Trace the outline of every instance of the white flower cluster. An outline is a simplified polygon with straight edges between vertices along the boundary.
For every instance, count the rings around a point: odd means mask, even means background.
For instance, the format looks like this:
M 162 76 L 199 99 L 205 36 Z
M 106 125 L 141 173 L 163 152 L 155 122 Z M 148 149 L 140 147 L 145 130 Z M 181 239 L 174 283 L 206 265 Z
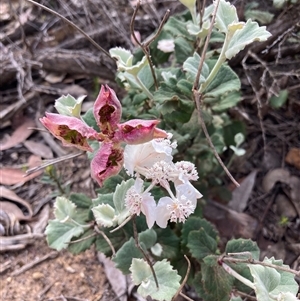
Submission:
M 162 228 L 166 227 L 169 220 L 172 222 L 185 222 L 186 218 L 195 211 L 197 199 L 202 197 L 202 194 L 189 182 L 198 180 L 198 175 L 194 164 L 188 161 L 184 161 L 173 163 L 172 151 L 177 147 L 176 143 L 170 141 L 172 136 L 171 134 L 165 139 L 155 139 L 147 143 L 135 145 L 126 145 L 124 152 L 124 166 L 129 175 L 136 177 L 135 183 L 127 192 L 125 200 L 125 205 L 131 214 L 135 214 L 140 215 L 141 211 L 146 217 L 148 227 L 151 228 L 155 223 Z M 167 191 L 169 195 L 161 198 L 156 202 L 150 191 L 155 185 L 159 185 Z M 142 177 L 146 180 L 150 180 L 151 184 L 144 191 L 144 181 Z M 175 192 L 174 194 L 169 183 L 172 182 L 174 187 Z

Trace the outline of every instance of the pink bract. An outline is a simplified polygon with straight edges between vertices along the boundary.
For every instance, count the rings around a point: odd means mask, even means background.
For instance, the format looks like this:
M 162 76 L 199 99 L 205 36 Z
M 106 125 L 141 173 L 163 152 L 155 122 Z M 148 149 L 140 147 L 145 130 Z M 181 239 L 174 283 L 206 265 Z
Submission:
M 98 96 L 94 104 L 93 113 L 96 121 L 103 134 L 109 135 L 113 133 L 117 129 L 117 125 L 120 121 L 122 112 L 121 104 L 116 95 L 114 91 L 107 85 L 102 85 Z
M 72 117 L 58 114 L 50 113 L 46 113 L 46 117 L 40 118 L 40 122 L 58 139 L 61 140 L 64 146 L 73 146 L 79 149 L 87 151 L 92 151 L 92 149 L 87 142 L 88 139 L 95 140 L 99 140 L 98 133 L 94 129 L 88 126 L 76 117 Z
M 121 147 L 117 146 L 110 142 L 103 142 L 99 150 L 94 157 L 91 162 L 91 175 L 93 179 L 97 181 L 100 186 L 102 186 L 104 181 L 110 177 L 118 174 L 123 167 L 123 163 L 124 159 L 123 154 L 123 150 Z
M 118 138 L 128 144 L 138 144 L 145 143 L 157 138 L 165 138 L 169 135 L 163 130 L 156 128 L 156 125 L 160 122 L 157 120 L 148 120 L 134 119 L 118 125 L 119 131 Z

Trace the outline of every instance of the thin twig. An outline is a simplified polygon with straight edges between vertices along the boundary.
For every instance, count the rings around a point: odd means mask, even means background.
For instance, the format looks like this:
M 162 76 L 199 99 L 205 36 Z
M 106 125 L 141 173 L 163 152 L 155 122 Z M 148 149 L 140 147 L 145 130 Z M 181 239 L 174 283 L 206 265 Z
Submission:
M 41 258 L 39 258 L 25 265 L 21 268 L 13 272 L 11 275 L 14 276 L 20 275 L 22 273 L 28 270 L 37 265 L 50 258 L 51 259 L 57 258 L 56 257 L 60 254 L 56 251 L 50 252 L 52 253 L 47 254 Z
M 243 259 L 239 258 L 229 257 L 226 255 L 219 260 L 222 262 L 240 263 L 244 263 L 251 264 L 259 265 L 272 268 L 283 271 L 291 273 L 297 276 L 300 276 L 300 271 L 294 270 L 293 269 L 282 266 L 280 266 L 273 264 L 256 260 L 251 258 Z
M 210 38 L 213 28 L 216 16 L 216 15 L 220 0 L 215 1 L 215 7 L 212 16 L 212 18 L 210 26 L 203 49 L 199 64 L 196 78 L 193 86 L 193 90 L 194 100 L 196 104 L 198 119 L 209 145 L 211 148 L 217 160 L 233 183 L 238 187 L 240 186 L 238 182 L 236 181 L 227 168 L 221 159 L 214 146 L 207 130 L 204 120 L 203 121 L 201 106 L 203 94 L 198 91 L 199 85 L 199 81 L 204 62 L 207 49 Z
M 157 277 L 152 264 L 150 260 L 147 255 L 143 249 L 140 245 L 138 239 L 138 234 L 136 224 L 136 220 L 134 215 L 133 220 L 133 224 L 134 238 L 136 246 L 141 252 L 143 254 L 144 258 L 147 262 L 150 268 L 153 275 L 154 279 L 157 289 L 159 288 Z
M 148 61 L 155 86 L 156 90 L 158 89 L 158 84 L 157 79 L 155 73 L 154 66 L 151 59 L 149 48 L 150 44 L 154 41 L 161 31 L 163 27 L 163 26 L 168 18 L 170 11 L 171 10 L 167 10 L 164 16 L 156 33 L 150 40 L 145 43 L 141 43 L 137 37 L 136 37 L 134 29 L 134 24 L 137 13 L 140 6 L 140 0 L 139 0 L 134 10 L 131 20 L 130 24 L 130 28 L 131 34 L 135 42 L 140 46 Z
M 25 0 L 27 1 L 34 5 L 35 5 L 53 14 L 61 19 L 77 30 L 89 41 L 99 50 L 105 54 L 108 57 L 115 62 L 116 60 L 110 56 L 109 52 L 108 52 L 97 43 L 80 28 L 71 21 L 66 18 L 60 14 L 49 8 L 43 5 L 32 0 Z
M 29 175 L 47 167 L 48 166 L 59 163 L 63 161 L 71 159 L 82 155 L 85 152 L 82 152 L 78 153 L 74 153 L 68 154 L 68 155 L 53 159 L 47 160 L 46 160 L 40 165 L 27 170 L 26 172 L 26 176 L 25 174 L 24 177 L 29 176 Z
M 216 16 L 220 0 L 217 0 L 215 3 L 215 7 L 213 12 L 211 22 L 205 42 L 201 56 L 199 65 L 195 81 L 193 86 L 193 90 L 198 90 L 199 85 L 199 81 L 203 66 L 207 50 L 211 35 L 213 29 Z
M 200 30 L 203 24 L 203 18 L 206 6 L 206 0 L 201 1 L 199 0 L 197 2 L 200 18 L 200 23 L 199 21 Z M 202 6 L 201 4 L 202 1 Z
M 246 75 L 247 79 L 251 86 L 253 91 L 254 91 L 256 97 L 258 114 L 261 129 L 262 133 L 263 143 L 264 156 L 265 156 L 267 151 L 266 144 L 267 146 L 265 129 L 263 122 L 262 109 L 262 105 L 261 96 L 259 92 L 257 90 L 254 84 L 252 79 L 249 74 L 247 70 L 248 70 L 246 63 L 250 53 L 249 54 L 249 50 L 242 61 L 242 65 Z
M 97 235 L 98 234 L 95 233 L 91 234 L 87 236 L 80 239 L 74 240 L 75 241 L 70 241 L 69 244 L 74 244 L 79 242 L 84 241 L 88 239 Z
M 102 235 L 105 240 L 108 244 L 112 251 L 112 256 L 114 257 L 116 253 L 115 250 L 115 249 L 110 240 L 103 231 L 102 231 L 96 226 L 95 225 L 94 229 L 98 234 Z
M 241 186 L 240 185 L 234 178 L 229 171 L 223 162 L 213 144 L 206 127 L 204 120 L 203 120 L 201 107 L 200 94 L 199 95 L 198 91 L 194 91 L 194 96 L 197 109 L 198 120 L 201 126 L 209 145 L 212 150 L 214 154 L 214 155 L 225 172 L 230 179 L 236 186 L 237 187 Z
M 176 293 L 173 297 L 172 300 L 175 300 L 179 294 L 185 298 L 185 297 L 189 298 L 186 296 L 181 292 L 186 282 L 187 282 L 189 273 L 190 273 L 191 265 L 190 261 L 186 255 L 184 255 L 185 258 L 188 264 L 188 266 L 185 277 L 182 282 L 179 288 Z

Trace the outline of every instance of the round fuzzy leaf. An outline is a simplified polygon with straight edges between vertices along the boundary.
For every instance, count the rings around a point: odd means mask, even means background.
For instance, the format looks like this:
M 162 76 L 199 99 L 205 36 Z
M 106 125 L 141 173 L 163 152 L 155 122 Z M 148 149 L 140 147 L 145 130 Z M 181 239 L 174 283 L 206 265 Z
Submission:
M 112 260 L 116 263 L 116 267 L 121 270 L 124 274 L 129 274 L 130 270 L 129 269 L 132 263 L 133 259 L 140 258 L 144 257 L 143 256 L 140 250 L 136 247 L 134 239 L 131 236 L 130 240 L 123 244 L 124 245 L 120 248 L 116 254 L 115 258 Z
M 57 197 L 55 202 L 54 209 L 55 207 L 54 214 L 57 220 L 58 220 L 61 222 L 63 222 L 73 218 L 76 216 L 76 205 L 71 202 L 71 201 L 64 197 Z
M 141 296 L 145 297 L 150 296 L 154 299 L 160 301 L 171 301 L 180 286 L 180 282 L 179 282 L 181 278 L 166 259 L 162 261 L 156 262 L 153 267 L 159 286 L 159 288 L 156 287 L 155 281 L 153 275 L 149 266 L 147 262 L 142 259 L 138 259 L 134 258 L 131 265 L 130 270 L 132 273 L 132 277 L 134 284 L 139 285 L 138 292 Z
M 188 236 L 188 242 L 187 246 L 189 249 L 193 257 L 199 260 L 200 260 L 207 256 L 215 253 L 217 249 L 217 241 L 213 238 L 207 234 L 203 227 L 200 229 L 191 231 Z
M 47 236 L 47 242 L 50 247 L 55 249 L 59 251 L 68 247 L 68 245 L 73 237 L 77 237 L 84 232 L 84 228 L 73 223 L 63 223 L 57 220 L 51 220 L 48 225 L 46 229 L 45 233 Z
M 193 217 L 189 217 L 183 226 L 181 240 L 182 244 L 185 245 L 188 243 L 188 236 L 191 231 L 196 230 L 203 228 L 208 235 L 217 241 L 218 233 L 215 229 L 211 223 L 204 219 L 192 216 Z
M 298 291 L 299 287 L 297 283 L 294 278 L 293 274 L 288 272 L 260 265 L 247 264 L 250 270 L 253 277 L 254 281 L 255 290 L 258 301 L 265 301 L 280 300 L 284 301 L 297 300 L 296 295 Z M 262 261 L 267 263 L 285 267 L 290 268 L 286 265 L 283 265 L 282 260 L 277 260 L 273 257 L 269 259 L 267 257 Z
M 225 53 L 225 55 L 227 59 L 231 59 L 233 57 L 242 50 L 249 44 L 255 41 L 265 41 L 272 35 L 267 31 L 265 26 L 260 27 L 257 22 L 254 22 L 249 19 L 242 29 L 240 29 L 236 30 L 228 45 L 228 47 Z
M 219 5 L 216 16 L 216 21 L 215 25 L 221 32 L 226 33 L 228 32 L 228 25 L 238 22 L 238 17 L 235 6 L 224 0 L 221 0 L 219 4 Z
M 115 217 L 116 217 L 115 210 L 114 208 L 107 204 L 101 204 L 91 209 L 95 217 L 97 224 L 104 227 L 111 227 L 115 225 L 116 225 L 117 221 Z
M 234 278 L 227 273 L 218 263 L 218 256 L 207 256 L 201 264 L 201 273 L 197 274 L 194 281 L 194 285 L 197 293 L 206 301 L 228 301 L 230 297 L 230 291 L 231 293 Z
M 258 245 L 257 247 L 257 243 L 249 239 L 245 239 L 239 238 L 241 239 L 235 239 L 228 241 L 225 251 L 226 254 L 231 253 L 250 252 L 252 256 L 253 259 L 258 260 L 259 258 L 260 251 Z M 246 256 L 244 255 L 240 255 L 244 257 Z

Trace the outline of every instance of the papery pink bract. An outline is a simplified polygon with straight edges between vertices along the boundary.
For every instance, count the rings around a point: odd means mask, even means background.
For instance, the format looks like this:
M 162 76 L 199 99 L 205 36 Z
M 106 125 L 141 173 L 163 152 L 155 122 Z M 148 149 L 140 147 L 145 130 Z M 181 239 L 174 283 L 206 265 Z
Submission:
M 99 150 L 94 157 L 91 162 L 91 174 L 93 179 L 97 181 L 100 186 L 102 186 L 104 181 L 110 177 L 115 175 L 119 173 L 123 166 L 124 159 L 123 158 L 123 150 L 121 147 L 117 146 L 110 142 L 103 142 Z
M 98 133 L 92 128 L 88 126 L 76 117 L 72 117 L 58 114 L 50 113 L 46 113 L 46 117 L 40 118 L 40 122 L 58 139 L 61 140 L 64 146 L 73 146 L 79 149 L 87 151 L 92 151 L 92 149 L 87 142 L 88 139 L 94 140 L 98 140 Z
M 156 125 L 160 122 L 157 120 L 149 120 L 133 119 L 121 124 L 118 124 L 119 132 L 117 137 L 122 141 L 126 142 L 128 144 L 138 144 L 145 143 L 157 138 L 167 138 L 168 134 L 163 130 L 156 128 Z
M 103 134 L 110 135 L 117 129 L 117 125 L 120 121 L 122 112 L 121 104 L 116 95 L 114 91 L 107 85 L 102 85 L 98 96 L 94 104 L 93 111 L 94 117 L 97 123 Z

